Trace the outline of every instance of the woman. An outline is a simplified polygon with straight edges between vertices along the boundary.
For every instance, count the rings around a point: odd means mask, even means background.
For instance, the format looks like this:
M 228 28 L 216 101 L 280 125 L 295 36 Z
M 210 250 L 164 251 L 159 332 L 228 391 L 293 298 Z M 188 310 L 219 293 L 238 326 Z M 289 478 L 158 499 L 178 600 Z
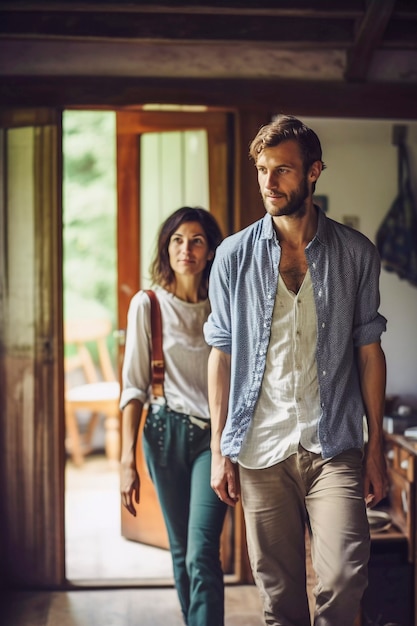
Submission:
M 143 445 L 147 466 L 158 495 L 169 538 L 176 587 L 185 623 L 189 626 L 224 626 L 224 593 L 223 576 L 219 556 L 220 537 L 227 507 L 216 496 L 210 486 L 211 453 L 210 448 L 210 426 L 207 393 L 207 364 L 209 349 L 203 338 L 203 327 L 210 310 L 207 296 L 209 275 L 216 248 L 222 239 L 220 230 L 213 216 L 206 209 L 183 207 L 176 211 L 163 223 L 159 233 L 156 255 L 151 267 L 151 277 L 160 306 L 162 319 L 163 350 L 165 363 L 164 400 L 153 403 L 150 391 L 150 349 L 151 333 L 149 296 L 141 290 L 134 296 L 129 307 L 123 374 L 123 386 L 120 405 L 123 412 L 123 442 L 121 464 L 121 491 L 123 504 L 132 515 L 136 515 L 135 503 L 139 502 L 140 480 L 136 466 L 135 447 L 143 406 L 149 402 L 143 437 Z

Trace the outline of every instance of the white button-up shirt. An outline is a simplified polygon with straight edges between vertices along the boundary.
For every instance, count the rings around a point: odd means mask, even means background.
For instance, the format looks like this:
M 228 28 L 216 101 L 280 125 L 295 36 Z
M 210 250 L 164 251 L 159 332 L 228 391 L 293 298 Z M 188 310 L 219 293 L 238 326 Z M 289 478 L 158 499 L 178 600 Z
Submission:
M 258 469 L 268 467 L 283 460 L 297 451 L 299 443 L 306 449 L 319 454 L 321 450 L 318 438 L 318 422 L 320 414 L 320 407 L 315 350 L 317 338 L 317 320 L 310 272 L 308 270 L 301 287 L 297 295 L 288 290 L 280 275 L 271 327 L 271 336 L 267 353 L 264 377 L 258 401 L 238 459 L 239 463 L 247 468 Z

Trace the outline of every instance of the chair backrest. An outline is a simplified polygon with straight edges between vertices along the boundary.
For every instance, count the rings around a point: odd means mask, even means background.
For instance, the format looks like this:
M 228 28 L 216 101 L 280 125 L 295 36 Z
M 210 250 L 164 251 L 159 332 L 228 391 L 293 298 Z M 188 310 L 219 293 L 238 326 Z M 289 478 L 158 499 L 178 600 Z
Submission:
M 112 325 L 109 319 L 88 319 L 84 320 L 80 319 L 66 321 L 64 325 L 64 340 L 66 344 L 75 346 L 76 353 L 65 358 L 65 369 L 66 373 L 73 372 L 78 369 L 82 370 L 87 383 L 93 383 L 101 380 L 108 381 L 115 381 L 116 379 L 107 344 L 107 340 L 111 332 Z M 94 342 L 97 346 L 100 373 L 96 367 L 91 353 L 87 344 Z

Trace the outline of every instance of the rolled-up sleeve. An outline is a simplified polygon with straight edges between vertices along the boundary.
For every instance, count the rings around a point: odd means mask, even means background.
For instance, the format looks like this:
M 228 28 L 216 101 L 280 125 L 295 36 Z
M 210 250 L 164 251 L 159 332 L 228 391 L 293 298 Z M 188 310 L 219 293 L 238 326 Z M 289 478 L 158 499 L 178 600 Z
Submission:
M 122 410 L 131 400 L 136 399 L 145 404 L 148 396 L 148 391 L 151 379 L 150 368 L 150 302 L 148 297 L 145 293 L 141 291 L 134 296 L 131 301 L 128 312 L 125 351 L 122 372 L 122 390 L 120 400 L 120 409 Z
M 217 250 L 215 259 L 210 274 L 209 293 L 209 297 L 211 308 L 211 312 L 203 328 L 205 340 L 208 345 L 219 349 L 227 354 L 231 354 L 232 348 L 231 318 L 230 305 L 229 272 L 222 254 L 223 250 L 222 245 Z
M 363 264 L 363 270 L 357 294 L 353 330 L 353 342 L 356 347 L 373 343 L 379 341 L 383 332 L 386 330 L 387 321 L 385 317 L 378 312 L 380 304 L 380 296 L 379 283 L 381 267 L 380 259 L 377 251 L 373 246 L 368 246 L 366 260 Z

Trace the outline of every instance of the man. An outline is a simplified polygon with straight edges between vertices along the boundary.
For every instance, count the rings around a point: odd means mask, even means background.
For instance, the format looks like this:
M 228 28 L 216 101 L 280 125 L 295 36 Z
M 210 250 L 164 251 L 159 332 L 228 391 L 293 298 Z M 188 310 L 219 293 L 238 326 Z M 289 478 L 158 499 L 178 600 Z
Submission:
M 362 234 L 330 219 L 312 202 L 315 185 L 324 167 L 320 142 L 316 134 L 293 116 L 280 116 L 260 130 L 250 146 L 250 155 L 255 163 L 266 215 L 244 230 L 227 238 L 216 252 L 209 288 L 212 312 L 205 326 L 205 339 L 212 348 L 209 359 L 209 400 L 212 424 L 212 465 L 211 484 L 220 499 L 233 506 L 241 495 L 245 519 L 251 567 L 263 601 L 266 625 L 305 626 L 311 624 L 306 589 L 305 554 L 305 526 L 310 530 L 313 564 L 317 577 L 314 626 L 352 626 L 366 585 L 370 543 L 366 506 L 377 504 L 386 494 L 387 482 L 382 440 L 382 422 L 385 393 L 386 365 L 379 339 L 386 326 L 386 319 L 378 312 L 380 263 L 375 246 Z M 364 448 L 364 424 L 368 441 Z

